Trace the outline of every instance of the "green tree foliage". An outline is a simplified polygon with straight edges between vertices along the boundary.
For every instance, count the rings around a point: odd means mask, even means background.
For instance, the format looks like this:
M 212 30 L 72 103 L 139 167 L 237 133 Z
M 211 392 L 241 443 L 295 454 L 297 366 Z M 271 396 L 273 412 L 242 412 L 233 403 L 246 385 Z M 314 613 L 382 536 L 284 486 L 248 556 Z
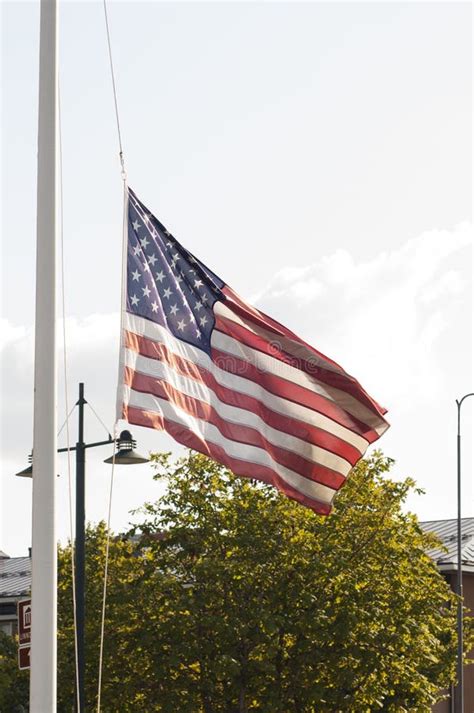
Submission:
M 173 465 L 167 456 L 155 456 L 158 478 L 166 478 L 168 487 L 160 502 L 147 504 L 142 510 L 143 521 L 135 530 L 142 535 L 139 543 L 117 540 L 113 542 L 106 638 L 103 702 L 104 712 L 127 711 L 179 713 L 317 713 L 344 711 L 427 711 L 454 676 L 456 644 L 455 598 L 425 552 L 432 541 L 420 528 L 415 517 L 400 509 L 413 485 L 411 479 L 398 484 L 386 476 L 392 462 L 380 454 L 360 463 L 338 498 L 333 516 L 324 518 L 278 494 L 274 489 L 238 477 L 201 455 L 191 454 Z M 105 531 L 89 531 L 88 651 L 90 664 L 88 698 L 92 705 L 95 693 L 100 590 L 99 575 L 103 558 Z M 70 667 L 61 688 L 65 692 L 72 675 L 72 651 L 70 647 Z M 64 710 L 72 695 L 70 683 Z
M 20 671 L 18 668 L 18 641 L 17 637 L 13 638 L 0 631 L 0 713 L 24 713 L 28 710 L 29 688 L 29 677 L 27 671 Z
M 143 651 L 141 643 L 144 623 L 140 610 L 140 602 L 144 591 L 153 585 L 147 582 L 144 573 L 145 558 L 137 547 L 129 538 L 114 538 L 110 539 L 109 560 L 109 569 L 104 647 L 104 686 L 107 692 L 103 699 L 103 713 L 148 712 L 147 706 L 141 707 L 139 690 L 141 686 L 140 661 Z M 93 528 L 88 526 L 86 533 L 86 577 L 85 676 L 86 687 L 85 696 L 87 712 L 96 710 L 102 607 L 103 585 L 107 532 L 104 522 Z M 58 713 L 69 713 L 74 709 L 75 695 L 75 653 L 71 553 L 70 547 L 59 549 L 58 576 Z M 134 648 L 135 654 L 128 661 L 126 651 Z
M 115 538 L 111 541 L 102 698 L 102 713 L 250 713 L 307 713 L 427 711 L 455 676 L 456 636 L 456 599 L 425 553 L 433 539 L 422 532 L 415 517 L 402 511 L 402 505 L 414 484 L 410 479 L 398 484 L 388 477 L 391 461 L 378 453 L 359 464 L 337 499 L 334 513 L 326 519 L 278 494 L 275 489 L 237 477 L 201 455 L 193 453 L 173 464 L 167 455 L 155 456 L 156 478 L 166 478 L 168 489 L 159 502 L 146 504 L 140 512 L 143 521 L 135 528 L 136 538 Z M 87 710 L 94 711 L 96 701 L 102 586 L 106 531 L 103 524 L 87 532 Z M 60 549 L 58 712 L 68 713 L 74 709 L 74 653 L 70 548 Z M 472 620 L 466 619 L 466 651 L 474 645 Z
M 455 598 L 425 552 L 431 540 L 420 528 L 415 517 L 400 510 L 414 482 L 393 483 L 386 475 L 392 462 L 380 454 L 360 463 L 337 500 L 334 515 L 322 518 L 268 488 L 237 477 L 202 456 L 191 454 L 172 468 L 166 456 L 155 457 L 160 476 L 168 479 L 168 491 L 159 504 L 147 504 L 140 529 L 149 548 L 147 582 L 155 581 L 143 599 L 145 618 L 153 623 L 147 633 L 147 651 L 154 647 L 157 655 L 146 657 L 148 688 L 144 685 L 145 710 L 220 713 L 259 711 L 271 713 L 357 711 L 427 711 L 453 677 L 455 656 Z

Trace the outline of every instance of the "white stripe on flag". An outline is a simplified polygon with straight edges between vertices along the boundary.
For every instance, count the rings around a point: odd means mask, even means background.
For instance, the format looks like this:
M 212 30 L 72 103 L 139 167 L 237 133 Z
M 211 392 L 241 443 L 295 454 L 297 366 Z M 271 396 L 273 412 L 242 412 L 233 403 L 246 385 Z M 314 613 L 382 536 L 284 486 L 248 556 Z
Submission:
M 305 372 L 267 354 L 252 348 L 214 328 L 211 337 L 211 344 L 217 349 L 257 366 L 259 370 L 286 380 L 305 388 L 314 393 L 319 394 L 374 430 L 378 433 L 383 433 L 386 429 L 386 424 L 381 425 L 381 419 L 353 397 L 349 393 L 322 383 L 310 376 Z
M 321 367 L 336 374 L 347 375 L 343 368 L 335 364 L 312 350 L 306 345 L 277 332 L 266 329 L 249 320 L 244 320 L 224 303 L 226 302 L 217 301 L 213 307 L 215 314 L 232 321 L 266 340 L 271 343 L 278 342 L 283 350 L 295 357 L 310 362 L 316 366 Z M 263 319 L 264 315 L 255 315 Z
M 312 444 L 288 433 L 271 427 L 256 414 L 249 410 L 231 406 L 222 402 L 213 390 L 201 381 L 189 378 L 177 373 L 173 368 L 164 362 L 139 355 L 131 349 L 125 349 L 125 364 L 135 371 L 169 383 L 178 391 L 190 397 L 211 405 L 222 419 L 230 423 L 253 428 L 272 444 L 301 456 L 317 465 L 322 465 L 346 476 L 351 468 L 351 464 L 345 459 L 321 447 Z
M 193 433 L 204 442 L 208 441 L 223 448 L 230 457 L 249 463 L 249 469 L 252 463 L 268 467 L 275 472 L 287 483 L 293 488 L 307 496 L 325 504 L 330 504 L 336 490 L 310 480 L 287 468 L 275 462 L 268 452 L 261 448 L 226 439 L 215 426 L 206 421 L 195 418 L 186 413 L 174 404 L 155 396 L 134 391 L 128 387 L 125 387 L 126 402 L 132 407 L 145 411 L 161 414 L 165 419 L 184 427 Z
M 222 386 L 257 399 L 268 408 L 278 413 L 322 429 L 346 442 L 364 454 L 368 446 L 369 442 L 361 436 L 324 415 L 305 406 L 287 400 L 271 393 L 258 384 L 250 380 L 226 371 L 217 366 L 205 352 L 177 339 L 163 327 L 136 316 L 124 313 L 124 328 L 133 333 L 163 344 L 174 354 L 183 359 L 191 361 L 210 372 Z

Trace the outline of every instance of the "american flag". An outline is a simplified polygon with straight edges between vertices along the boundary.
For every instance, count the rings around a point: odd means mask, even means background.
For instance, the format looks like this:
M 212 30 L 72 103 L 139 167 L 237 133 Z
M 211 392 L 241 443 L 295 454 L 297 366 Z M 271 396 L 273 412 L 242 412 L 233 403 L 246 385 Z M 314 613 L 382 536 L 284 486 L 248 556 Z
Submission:
M 322 514 L 329 514 L 334 495 L 344 483 L 350 471 L 369 446 L 388 428 L 383 409 L 367 394 L 360 384 L 340 367 L 276 321 L 244 302 L 235 292 L 176 240 L 129 189 L 128 196 L 128 238 L 122 326 L 122 341 L 117 417 L 131 423 L 168 432 L 177 442 L 205 454 L 228 467 L 233 473 L 271 483 L 286 495 Z

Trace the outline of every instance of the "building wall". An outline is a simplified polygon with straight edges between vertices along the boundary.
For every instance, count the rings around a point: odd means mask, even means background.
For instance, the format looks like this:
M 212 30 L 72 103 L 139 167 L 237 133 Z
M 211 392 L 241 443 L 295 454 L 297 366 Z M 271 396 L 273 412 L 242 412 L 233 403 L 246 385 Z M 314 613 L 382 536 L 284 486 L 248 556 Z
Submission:
M 451 706 L 451 702 L 450 698 L 447 699 L 442 701 L 436 704 L 432 709 L 433 713 L 451 713 L 452 709 Z
M 474 663 L 464 668 L 465 709 L 466 713 L 474 713 Z M 466 605 L 470 611 L 470 616 L 474 616 L 474 574 L 470 574 L 463 577 L 463 592 Z M 474 648 L 470 653 L 470 657 L 474 660 Z
M 474 663 L 464 667 L 464 713 L 474 713 Z M 464 601 L 470 616 L 474 616 L 474 574 L 468 573 L 463 573 L 463 589 Z M 453 709 L 450 695 L 448 699 L 440 702 L 433 707 L 433 713 L 452 713 Z M 454 591 L 456 588 L 456 572 L 446 576 L 448 582 Z M 474 659 L 474 649 L 470 653 L 470 657 Z

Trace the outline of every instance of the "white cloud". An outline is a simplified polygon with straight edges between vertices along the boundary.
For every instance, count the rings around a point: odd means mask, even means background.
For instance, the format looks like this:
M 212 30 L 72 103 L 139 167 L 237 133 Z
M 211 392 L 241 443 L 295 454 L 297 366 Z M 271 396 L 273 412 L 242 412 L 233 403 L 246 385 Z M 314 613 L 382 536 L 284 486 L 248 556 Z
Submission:
M 119 329 L 119 313 L 112 314 L 93 314 L 81 319 L 74 317 L 66 318 L 66 342 L 68 350 L 80 349 L 90 350 L 92 346 L 94 351 L 105 346 L 109 347 L 111 342 L 116 341 L 118 349 Z M 58 342 L 62 351 L 62 324 L 60 323 L 58 330 Z
M 422 293 L 420 298 L 422 302 L 427 303 L 433 302 L 437 299 L 461 294 L 466 287 L 466 281 L 459 273 L 454 270 L 450 270 L 442 275 L 437 282 L 426 287 L 426 288 Z
M 0 318 L 0 353 L 8 346 L 22 340 L 26 334 L 26 328 L 23 326 L 13 326 L 6 318 Z
M 382 252 L 367 261 L 360 260 L 346 251 L 339 250 L 312 265 L 301 268 L 290 267 L 280 271 L 256 297 L 259 307 L 290 327 L 357 377 L 383 401 L 424 401 L 434 398 L 443 381 L 441 352 L 443 348 L 442 339 L 458 307 L 469 303 L 469 249 L 472 242 L 472 227 L 463 223 L 451 231 L 432 230 L 409 240 L 396 249 Z
M 23 554 L 30 543 L 31 505 L 31 481 L 14 477 L 14 473 L 25 467 L 33 440 L 34 327 L 16 327 L 3 319 L 1 360 L 2 388 L 0 401 L 1 465 L 0 502 L 9 505 L 0 515 L 0 539 L 4 548 L 10 553 Z M 113 428 L 118 358 L 119 314 L 95 314 L 83 318 L 71 317 L 66 319 L 66 329 L 68 364 L 68 405 L 70 410 L 77 399 L 78 383 L 84 381 L 86 399 L 111 432 Z M 95 521 L 106 516 L 109 470 L 101 461 L 109 454 L 106 447 L 88 452 L 88 518 Z M 114 508 L 114 525 L 118 529 L 126 527 L 130 508 L 140 505 L 149 495 L 151 480 L 150 469 L 145 467 L 137 493 L 120 496 L 120 489 L 127 490 L 126 481 L 118 478 L 118 500 Z M 67 463 L 63 455 L 58 460 L 58 471 L 63 477 L 58 480 L 58 536 L 64 541 L 69 534 L 67 484 Z M 58 430 L 65 418 L 64 376 L 63 365 L 63 325 L 60 319 L 57 326 L 58 364 Z M 90 409 L 86 407 L 85 420 L 86 438 L 88 442 L 106 438 L 105 430 Z M 73 444 L 77 436 L 77 416 L 73 413 L 70 425 L 70 439 Z M 66 446 L 66 428 L 61 433 L 58 445 Z
M 66 319 L 66 342 L 69 409 L 77 397 L 77 383 L 83 381 L 90 396 L 90 402 L 107 423 L 113 423 L 119 344 L 119 314 L 95 314 L 84 318 L 71 317 Z M 1 356 L 2 378 L 2 387 L 0 412 L 2 425 L 2 446 L 3 458 L 24 455 L 31 449 L 33 412 L 34 348 L 34 327 L 16 326 L 3 319 Z M 57 330 L 58 362 L 58 422 L 62 423 L 65 417 L 63 328 L 62 321 L 58 321 Z

